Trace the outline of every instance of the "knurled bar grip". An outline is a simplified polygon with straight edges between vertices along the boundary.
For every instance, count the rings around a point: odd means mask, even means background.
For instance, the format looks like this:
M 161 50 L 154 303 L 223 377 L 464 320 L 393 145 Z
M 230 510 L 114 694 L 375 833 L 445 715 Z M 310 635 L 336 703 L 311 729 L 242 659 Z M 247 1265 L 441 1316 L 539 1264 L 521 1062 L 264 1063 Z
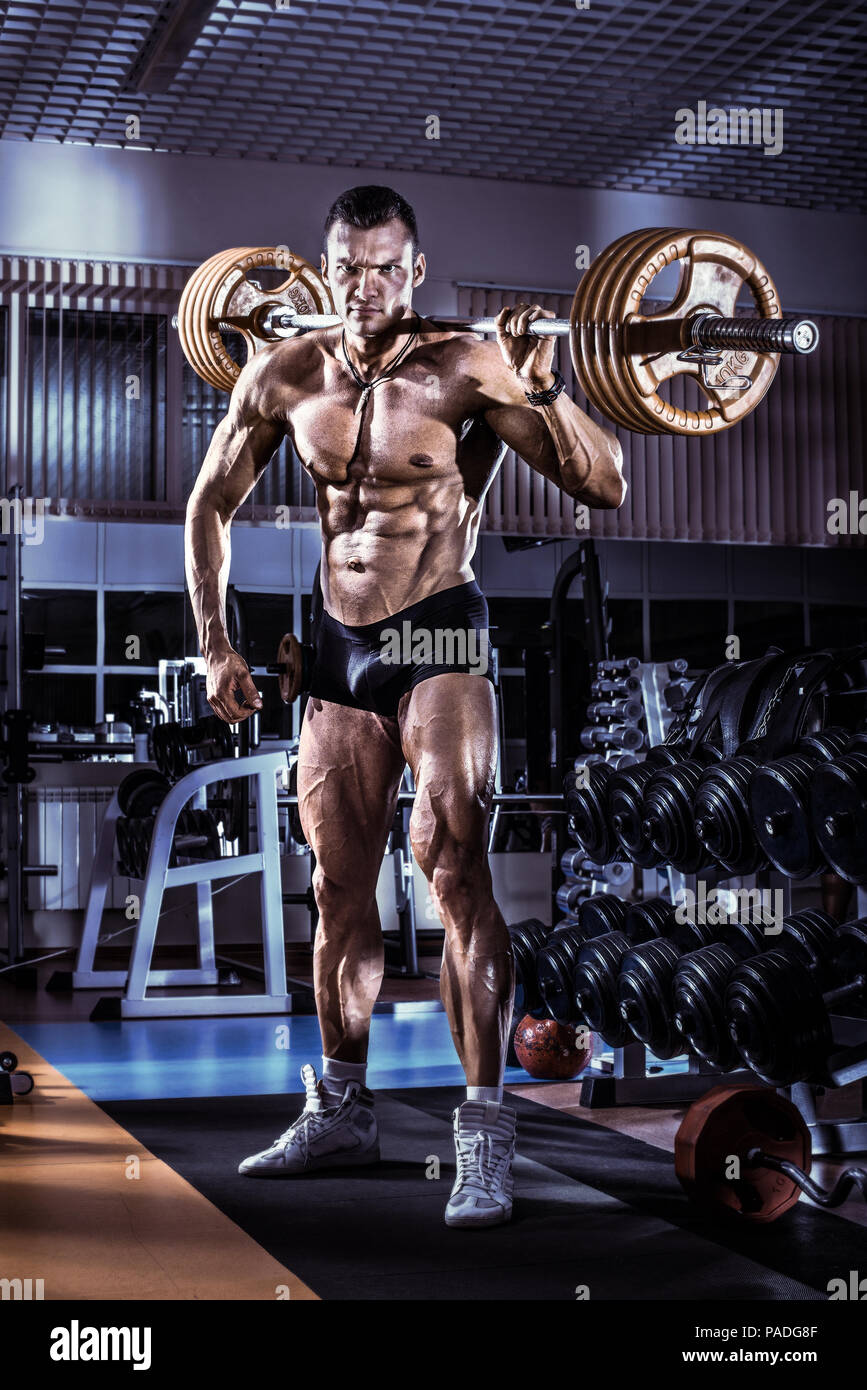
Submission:
M 818 328 L 812 320 L 793 318 L 728 318 L 711 314 L 700 314 L 688 322 L 690 346 L 710 348 L 739 348 L 766 352 L 811 353 L 819 342 Z

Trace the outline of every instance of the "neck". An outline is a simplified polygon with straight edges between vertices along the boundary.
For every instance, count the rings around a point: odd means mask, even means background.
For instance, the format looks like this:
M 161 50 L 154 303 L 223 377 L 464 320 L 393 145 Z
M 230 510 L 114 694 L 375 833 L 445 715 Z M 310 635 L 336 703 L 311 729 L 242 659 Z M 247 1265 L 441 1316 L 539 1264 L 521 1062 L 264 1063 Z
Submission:
M 417 328 L 418 320 L 414 310 L 408 306 L 401 319 L 388 329 L 376 335 L 361 336 L 346 328 L 344 339 L 347 351 L 353 364 L 367 375 L 374 375 L 407 344 L 409 334 Z

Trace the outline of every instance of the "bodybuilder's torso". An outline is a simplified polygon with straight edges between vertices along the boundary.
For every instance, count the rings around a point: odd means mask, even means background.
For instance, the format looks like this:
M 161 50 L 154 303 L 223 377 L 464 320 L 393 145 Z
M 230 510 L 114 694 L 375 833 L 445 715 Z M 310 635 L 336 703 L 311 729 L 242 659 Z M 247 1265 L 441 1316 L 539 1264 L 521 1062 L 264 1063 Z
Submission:
M 429 595 L 473 578 L 471 560 L 476 546 L 482 500 L 505 449 L 483 418 L 482 379 L 501 359 L 495 344 L 484 344 L 463 334 L 424 333 L 394 374 L 371 391 L 363 411 L 356 413 L 362 394 L 341 356 L 339 331 L 327 331 L 272 348 L 270 377 L 273 413 L 280 418 L 315 488 L 323 542 L 321 582 L 325 607 L 337 620 L 353 626 L 377 621 Z

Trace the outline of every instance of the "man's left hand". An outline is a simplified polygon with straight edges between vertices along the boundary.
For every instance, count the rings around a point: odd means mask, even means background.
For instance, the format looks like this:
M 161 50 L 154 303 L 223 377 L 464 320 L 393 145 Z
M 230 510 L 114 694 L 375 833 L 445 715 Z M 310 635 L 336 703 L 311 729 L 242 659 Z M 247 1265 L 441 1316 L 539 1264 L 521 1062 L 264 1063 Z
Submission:
M 555 317 L 553 311 L 544 309 L 538 305 L 520 303 L 511 308 L 505 307 L 496 317 L 498 343 L 505 362 L 515 373 L 525 391 L 547 390 L 554 382 L 552 366 L 556 342 L 555 337 L 539 337 L 528 332 L 528 325 L 538 319 Z

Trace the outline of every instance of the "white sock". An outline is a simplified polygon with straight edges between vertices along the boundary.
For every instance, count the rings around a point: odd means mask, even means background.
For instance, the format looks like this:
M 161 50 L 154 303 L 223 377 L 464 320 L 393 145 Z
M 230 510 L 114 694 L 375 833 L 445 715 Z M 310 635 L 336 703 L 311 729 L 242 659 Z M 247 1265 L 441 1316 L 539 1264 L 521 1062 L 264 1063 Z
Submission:
M 495 1087 L 473 1086 L 467 1086 L 467 1100 L 474 1101 L 489 1102 L 501 1105 L 503 1097 L 503 1085 Z
M 328 1098 L 338 1103 L 343 1099 L 346 1082 L 350 1080 L 358 1080 L 362 1085 L 366 1085 L 367 1063 L 351 1063 L 329 1058 L 323 1057 L 323 1073 L 322 1077 L 323 1087 Z

